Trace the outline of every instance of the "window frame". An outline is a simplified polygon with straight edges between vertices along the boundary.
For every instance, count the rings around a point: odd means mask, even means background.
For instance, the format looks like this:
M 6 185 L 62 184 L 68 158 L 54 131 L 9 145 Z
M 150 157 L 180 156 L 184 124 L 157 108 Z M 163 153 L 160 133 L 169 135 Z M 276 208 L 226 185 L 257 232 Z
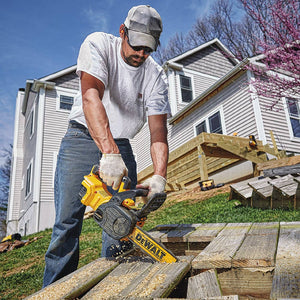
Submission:
M 286 112 L 286 118 L 289 131 L 290 139 L 296 141 L 300 141 L 300 137 L 295 136 L 291 121 L 291 118 L 298 119 L 300 122 L 300 98 L 292 97 L 284 97 L 283 99 L 285 114 Z M 298 113 L 299 113 L 298 117 L 291 117 L 289 109 L 288 100 L 293 100 L 297 101 L 297 105 Z
M 26 173 L 24 174 L 25 180 L 25 187 L 24 185 L 25 191 L 25 200 L 27 200 L 30 196 L 32 193 L 32 188 L 33 170 L 33 160 L 31 160 L 26 169 Z M 28 180 L 28 172 L 30 168 L 30 172 L 29 183 Z
M 224 116 L 223 107 L 220 107 L 208 113 L 193 124 L 194 134 L 195 137 L 198 136 L 196 127 L 202 123 L 205 122 L 206 130 L 207 133 L 212 133 L 211 130 L 209 122 L 209 118 L 216 114 L 217 113 L 219 113 L 220 117 L 221 128 L 222 130 L 222 134 L 225 135 L 227 134 L 225 124 Z
M 179 103 L 187 105 L 188 104 L 192 102 L 195 98 L 194 78 L 194 76 L 193 75 L 186 72 L 179 72 L 177 73 L 178 91 Z M 191 85 L 192 98 L 191 101 L 187 102 L 183 100 L 182 95 L 181 77 L 181 76 L 188 77 L 190 79 Z
M 65 112 L 70 112 L 72 108 L 72 107 L 72 105 L 70 111 L 69 109 L 64 109 L 60 107 L 61 101 L 61 96 L 70 97 L 74 98 L 73 99 L 73 106 L 75 98 L 77 91 L 73 91 L 64 89 L 57 89 L 56 92 L 57 96 L 56 97 L 56 111 Z

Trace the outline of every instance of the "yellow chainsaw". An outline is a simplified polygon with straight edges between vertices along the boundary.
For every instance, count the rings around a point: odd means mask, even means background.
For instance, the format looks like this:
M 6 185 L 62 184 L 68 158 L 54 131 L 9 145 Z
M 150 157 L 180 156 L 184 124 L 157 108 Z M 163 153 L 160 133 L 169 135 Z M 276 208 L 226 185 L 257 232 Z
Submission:
M 130 190 L 131 180 L 126 176 L 123 177 L 120 187 L 117 193 L 113 195 L 108 191 L 107 187 L 103 182 L 99 176 L 98 169 L 98 165 L 94 165 L 89 175 L 84 176 L 80 193 L 81 201 L 84 205 L 92 207 L 94 211 L 94 219 L 103 230 L 111 237 L 118 240 L 130 240 L 141 249 L 157 261 L 161 262 L 172 263 L 177 261 L 176 257 L 162 245 L 158 243 L 147 233 L 141 229 L 145 222 L 149 213 L 159 208 L 164 202 L 166 198 L 166 193 L 157 193 L 152 196 L 147 203 L 140 208 L 135 206 L 135 198 L 147 195 L 148 189 L 136 189 Z

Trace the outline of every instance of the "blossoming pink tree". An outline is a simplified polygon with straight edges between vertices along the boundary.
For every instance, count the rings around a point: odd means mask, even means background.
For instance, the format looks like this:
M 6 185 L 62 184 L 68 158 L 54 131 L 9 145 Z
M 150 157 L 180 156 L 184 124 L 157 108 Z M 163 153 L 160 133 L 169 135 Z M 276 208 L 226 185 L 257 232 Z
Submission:
M 280 99 L 285 96 L 300 98 L 300 4 L 300 0 L 240 0 L 248 13 L 260 27 L 262 35 L 257 37 L 261 52 L 262 64 L 251 64 L 248 68 L 256 74 L 253 84 L 257 94 L 275 99 L 270 106 L 270 109 L 273 109 Z

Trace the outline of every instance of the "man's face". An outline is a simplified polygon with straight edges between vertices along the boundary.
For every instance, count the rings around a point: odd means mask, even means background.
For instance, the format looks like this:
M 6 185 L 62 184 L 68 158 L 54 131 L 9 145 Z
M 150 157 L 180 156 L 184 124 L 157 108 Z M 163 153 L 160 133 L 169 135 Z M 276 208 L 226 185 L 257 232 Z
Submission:
M 138 67 L 142 65 L 149 56 L 151 52 L 151 49 L 146 47 L 134 47 L 130 46 L 128 39 L 128 37 L 125 33 L 122 38 L 122 42 L 121 55 L 125 62 L 131 66 L 136 67 Z

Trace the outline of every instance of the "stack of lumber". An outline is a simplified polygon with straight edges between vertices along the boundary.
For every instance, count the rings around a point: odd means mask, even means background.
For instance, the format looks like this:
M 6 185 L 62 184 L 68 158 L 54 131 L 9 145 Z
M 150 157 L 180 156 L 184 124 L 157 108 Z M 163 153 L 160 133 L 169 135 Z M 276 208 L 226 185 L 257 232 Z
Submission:
M 242 205 L 257 208 L 266 208 L 273 209 L 278 208 L 291 209 L 296 209 L 300 208 L 300 175 L 289 175 L 272 177 L 256 177 L 249 180 L 242 181 L 231 185 L 230 187 L 231 188 L 229 200 L 235 199 L 240 201 Z
M 271 223 L 230 223 L 194 224 L 174 224 L 157 226 L 150 233 L 160 242 L 164 241 L 166 247 L 176 249 L 176 244 L 180 244 L 178 252 L 178 262 L 170 264 L 152 262 L 149 257 L 140 255 L 113 259 L 108 260 L 101 258 L 87 265 L 27 298 L 28 299 L 133 299 L 229 299 L 300 299 L 300 222 L 275 222 Z

